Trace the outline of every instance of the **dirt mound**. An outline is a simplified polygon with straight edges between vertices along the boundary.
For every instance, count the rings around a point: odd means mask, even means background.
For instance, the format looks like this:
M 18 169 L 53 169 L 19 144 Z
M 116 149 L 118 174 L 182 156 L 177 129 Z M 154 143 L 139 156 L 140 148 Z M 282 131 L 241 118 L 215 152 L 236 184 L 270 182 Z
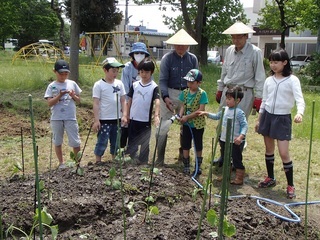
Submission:
M 54 170 L 41 175 L 40 179 L 44 181 L 45 189 L 42 193 L 42 206 L 46 206 L 54 221 L 59 227 L 58 239 L 124 239 L 124 232 L 126 232 L 126 239 L 137 239 L 141 240 L 160 239 L 177 240 L 186 239 L 196 239 L 203 200 L 203 192 L 199 191 L 195 194 L 196 185 L 189 176 L 185 176 L 178 170 L 168 167 L 160 169 L 159 174 L 153 174 L 153 182 L 150 189 L 150 195 L 155 201 L 151 204 L 159 209 L 159 215 L 151 214 L 150 216 L 145 204 L 149 189 L 149 175 L 147 166 L 136 166 L 129 163 L 122 167 L 123 181 L 123 192 L 111 186 L 107 186 L 106 180 L 110 180 L 109 169 L 115 167 L 117 175 L 114 179 L 120 179 L 120 169 L 118 163 L 107 162 L 103 166 L 90 164 L 84 168 L 84 176 L 75 175 L 72 168 Z M 257 204 L 257 199 L 249 197 L 236 197 L 229 200 L 227 214 L 229 222 L 236 226 L 236 235 L 231 239 L 304 239 L 304 220 L 295 223 L 282 220 L 262 210 Z M 34 209 L 34 176 L 27 176 L 24 180 L 19 178 L 9 181 L 1 181 L 0 186 L 0 201 L 2 205 L 3 226 L 5 229 L 12 224 L 27 231 L 31 228 Z M 200 239 L 214 239 L 210 236 L 210 232 L 218 232 L 217 228 L 209 225 L 206 219 L 202 220 Z M 308 239 L 319 239 L 319 225 L 312 217 L 308 222 Z M 265 202 L 260 203 L 283 217 L 293 218 L 283 207 Z M 220 198 L 211 196 L 210 206 L 218 212 Z M 133 201 L 135 213 L 131 215 L 127 205 Z M 300 218 L 304 219 L 302 208 L 293 210 L 298 211 Z M 315 206 L 314 210 L 319 211 L 319 207 Z M 209 199 L 206 205 L 208 211 Z M 204 178 L 199 180 L 204 182 Z

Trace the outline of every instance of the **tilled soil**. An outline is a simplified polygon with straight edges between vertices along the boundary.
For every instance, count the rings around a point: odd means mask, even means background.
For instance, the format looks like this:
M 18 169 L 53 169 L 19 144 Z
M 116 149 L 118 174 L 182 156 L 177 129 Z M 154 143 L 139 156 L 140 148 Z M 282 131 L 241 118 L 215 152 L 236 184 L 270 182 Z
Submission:
M 90 164 L 84 167 L 84 176 L 80 176 L 74 173 L 74 168 L 59 169 L 44 173 L 40 177 L 45 187 L 41 194 L 41 205 L 45 206 L 59 228 L 58 239 L 134 239 L 145 240 L 155 239 L 178 240 L 196 239 L 199 225 L 204 195 L 202 191 L 195 191 L 197 186 L 191 178 L 182 174 L 179 169 L 168 167 L 160 168 L 160 173 L 152 175 L 154 183 L 147 181 L 150 175 L 142 172 L 151 166 L 138 166 L 127 163 L 120 168 L 119 163 L 106 162 L 102 165 Z M 305 227 L 303 206 L 294 208 L 292 212 L 297 212 L 302 221 L 297 223 L 283 220 L 262 210 L 257 203 L 257 199 L 249 196 L 233 197 L 227 203 L 227 220 L 236 226 L 236 234 L 230 239 L 304 239 L 305 233 Z M 24 180 L 20 177 L 0 182 L 0 197 L 4 231 L 12 224 L 28 232 L 33 224 L 35 189 L 35 180 L 33 176 L 27 176 Z M 109 171 L 110 167 L 115 167 L 117 174 L 115 179 L 120 181 L 120 171 L 123 176 L 123 192 L 106 185 L 106 179 L 110 180 Z M 307 221 L 308 225 L 307 232 L 308 239 L 320 239 L 318 219 L 311 218 Z M 291 219 L 295 219 L 283 207 L 261 200 L 261 205 L 281 216 Z M 209 233 L 218 232 L 217 227 L 210 226 L 204 217 L 201 226 L 200 239 L 214 239 Z M 209 206 L 219 214 L 220 204 L 220 198 L 211 194 L 207 200 L 204 215 L 205 216 Z M 149 205 L 156 206 L 159 210 L 159 215 L 148 215 L 145 203 L 149 192 L 155 201 Z M 132 201 L 136 203 L 134 207 L 135 212 L 132 216 L 127 206 Z M 319 212 L 319 208 L 315 205 L 311 209 Z M 235 191 L 231 187 L 230 191 Z

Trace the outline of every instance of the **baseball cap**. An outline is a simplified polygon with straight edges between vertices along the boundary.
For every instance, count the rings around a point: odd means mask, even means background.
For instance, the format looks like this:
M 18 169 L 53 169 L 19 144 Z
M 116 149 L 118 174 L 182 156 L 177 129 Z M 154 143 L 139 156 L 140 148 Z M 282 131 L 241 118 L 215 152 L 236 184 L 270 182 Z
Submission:
M 182 77 L 186 80 L 192 82 L 196 81 L 201 82 L 202 80 L 202 73 L 197 69 L 193 69 L 189 71 L 185 77 Z
M 102 63 L 103 67 L 106 67 L 108 65 L 112 67 L 113 68 L 115 68 L 124 67 L 125 65 L 119 62 L 113 57 L 109 57 L 105 59 Z
M 55 62 L 54 69 L 54 70 L 58 72 L 58 73 L 67 72 L 69 73 L 70 72 L 69 68 L 69 64 L 64 60 L 58 60 Z

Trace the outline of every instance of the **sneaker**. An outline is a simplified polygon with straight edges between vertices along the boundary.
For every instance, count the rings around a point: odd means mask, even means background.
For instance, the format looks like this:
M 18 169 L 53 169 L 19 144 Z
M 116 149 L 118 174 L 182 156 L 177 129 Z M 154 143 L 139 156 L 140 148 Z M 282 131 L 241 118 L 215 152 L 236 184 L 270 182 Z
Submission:
M 287 197 L 288 199 L 292 199 L 296 197 L 295 193 L 295 189 L 294 186 L 292 186 L 288 185 L 287 188 Z
M 63 163 L 61 163 L 58 168 L 60 169 L 64 169 L 67 168 L 65 164 Z
M 219 158 L 213 160 L 213 165 L 217 165 L 220 169 L 223 165 L 223 160 L 220 156 Z
M 259 189 L 260 188 L 265 188 L 272 187 L 276 185 L 276 180 L 269 177 L 268 177 L 263 181 L 258 184 Z

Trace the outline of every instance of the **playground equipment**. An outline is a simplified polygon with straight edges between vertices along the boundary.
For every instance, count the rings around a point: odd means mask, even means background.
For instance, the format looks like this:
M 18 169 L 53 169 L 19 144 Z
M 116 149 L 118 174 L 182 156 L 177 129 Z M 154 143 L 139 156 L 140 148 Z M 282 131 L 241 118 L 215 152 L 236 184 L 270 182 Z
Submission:
M 40 42 L 30 44 L 23 47 L 14 55 L 12 61 L 12 65 L 18 59 L 23 59 L 27 64 L 29 60 L 30 61 L 34 61 L 38 62 L 42 64 L 50 63 L 54 62 L 59 59 L 64 58 L 64 54 L 62 50 L 48 43 L 41 41 L 42 42 L 38 41 Z

